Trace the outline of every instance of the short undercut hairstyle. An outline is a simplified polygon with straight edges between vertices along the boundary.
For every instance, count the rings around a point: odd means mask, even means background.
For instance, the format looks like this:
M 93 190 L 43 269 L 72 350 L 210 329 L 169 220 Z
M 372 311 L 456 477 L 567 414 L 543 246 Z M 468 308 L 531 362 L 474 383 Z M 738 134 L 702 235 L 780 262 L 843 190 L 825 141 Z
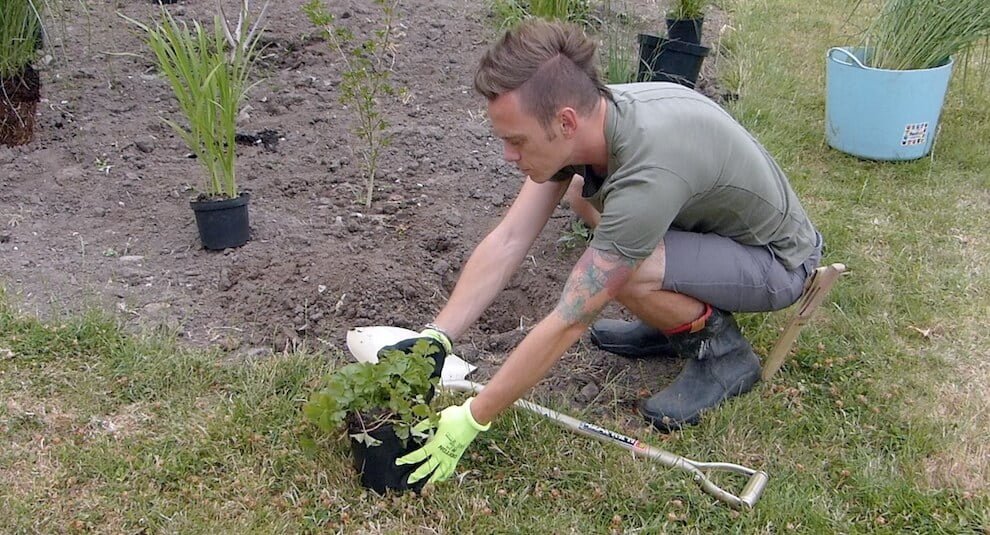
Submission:
M 518 89 L 523 109 L 537 118 L 543 127 L 549 129 L 558 111 L 564 107 L 572 107 L 581 115 L 587 116 L 595 109 L 601 96 L 610 97 L 610 92 L 601 79 L 596 56 L 596 42 L 586 36 L 582 29 L 574 24 L 552 23 L 537 19 L 531 19 L 506 32 L 482 57 L 474 81 L 475 90 L 490 101 L 505 93 Z

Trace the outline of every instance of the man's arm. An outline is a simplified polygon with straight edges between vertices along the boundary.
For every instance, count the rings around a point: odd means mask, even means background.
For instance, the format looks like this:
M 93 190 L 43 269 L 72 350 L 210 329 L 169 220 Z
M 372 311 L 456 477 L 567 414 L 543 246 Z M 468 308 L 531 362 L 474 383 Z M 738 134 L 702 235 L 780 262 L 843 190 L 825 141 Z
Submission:
M 619 254 L 588 248 L 570 273 L 561 298 L 554 311 L 535 326 L 508 358 L 490 382 L 471 404 L 471 412 L 476 422 L 486 424 L 536 384 L 569 347 L 575 343 L 597 315 L 631 277 L 642 261 L 627 258 Z
M 502 220 L 478 245 L 468 260 L 448 301 L 436 318 L 435 324 L 441 328 L 452 338 L 456 339 L 479 317 L 505 286 L 522 261 L 538 235 L 552 214 L 567 188 L 569 182 L 550 182 L 539 184 L 527 178 L 514 202 Z

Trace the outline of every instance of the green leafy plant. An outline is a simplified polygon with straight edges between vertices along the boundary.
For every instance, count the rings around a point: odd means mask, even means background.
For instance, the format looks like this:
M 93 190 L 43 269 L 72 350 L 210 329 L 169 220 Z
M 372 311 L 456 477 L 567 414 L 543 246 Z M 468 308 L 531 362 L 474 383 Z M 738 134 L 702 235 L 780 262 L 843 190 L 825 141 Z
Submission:
M 865 59 L 870 67 L 898 70 L 933 68 L 942 65 L 951 57 L 977 47 L 988 48 L 987 39 L 990 35 L 990 3 L 986 0 L 884 0 L 876 17 L 866 31 L 863 46 L 871 51 Z M 863 2 L 857 1 L 856 8 Z
M 387 132 L 388 123 L 381 109 L 381 99 L 386 96 L 395 96 L 397 92 L 389 82 L 395 59 L 393 53 L 398 0 L 374 0 L 381 12 L 378 29 L 365 38 L 359 38 L 349 29 L 338 24 L 321 0 L 311 0 L 302 8 L 312 23 L 321 29 L 333 49 L 339 54 L 343 67 L 342 80 L 339 86 L 341 103 L 352 108 L 356 119 L 353 132 L 363 143 L 363 148 L 360 152 L 366 181 L 365 207 L 370 207 L 373 201 L 374 185 L 379 169 L 379 160 L 384 148 L 390 144 L 391 139 Z
M 565 252 L 576 248 L 585 246 L 589 243 L 593 236 L 593 232 L 581 219 L 577 218 L 573 220 L 568 228 L 564 230 L 561 237 L 557 239 L 557 243 Z
M 667 18 L 674 20 L 695 20 L 703 17 L 704 13 L 704 8 L 708 3 L 709 0 L 674 0 L 673 4 L 667 12 Z
M 249 0 L 242 0 L 237 26 L 233 29 L 218 3 L 220 15 L 214 16 L 214 30 L 210 32 L 194 21 L 191 28 L 184 22 L 177 21 L 168 11 L 163 9 L 163 21 L 152 27 L 131 19 L 127 19 L 146 32 L 148 44 L 154 53 L 159 69 L 169 82 L 188 124 L 188 129 L 171 120 L 165 120 L 183 139 L 207 171 L 207 178 L 202 196 L 209 198 L 236 198 L 239 194 L 236 177 L 235 129 L 240 106 L 249 89 L 248 78 L 257 57 L 261 23 L 268 5 L 266 2 L 255 22 L 251 25 Z
M 409 353 L 396 350 L 383 352 L 378 363 L 350 363 L 336 370 L 327 379 L 324 387 L 314 394 L 303 408 L 304 417 L 325 432 L 332 433 L 346 428 L 352 430 L 351 437 L 373 447 L 379 442 L 368 433 L 384 425 L 391 425 L 399 439 L 405 442 L 413 432 L 413 425 L 427 418 L 435 420 L 439 418 L 425 398 L 433 387 L 437 387 L 438 379 L 431 377 L 436 362 L 429 356 L 439 351 L 423 339 L 414 345 Z
M 41 22 L 41 5 L 32 0 L 3 0 L 0 4 L 0 79 L 11 79 L 21 74 L 34 58 L 40 34 Z

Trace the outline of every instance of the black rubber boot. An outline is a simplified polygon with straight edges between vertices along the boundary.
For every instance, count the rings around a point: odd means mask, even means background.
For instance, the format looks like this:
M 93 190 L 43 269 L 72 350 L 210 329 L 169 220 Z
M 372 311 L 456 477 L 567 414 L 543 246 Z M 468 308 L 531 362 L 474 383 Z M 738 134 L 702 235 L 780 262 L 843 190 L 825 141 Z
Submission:
M 600 349 L 622 356 L 634 358 L 673 357 L 677 356 L 672 347 L 668 338 L 660 331 L 640 321 L 627 321 L 607 319 L 595 321 L 590 330 L 590 337 L 593 344 Z
M 676 353 L 687 360 L 682 371 L 668 387 L 640 404 L 640 412 L 659 430 L 666 432 L 697 423 L 703 411 L 717 406 L 727 399 L 748 392 L 759 379 L 761 371 L 760 361 L 749 343 L 742 335 L 732 315 L 726 312 L 713 308 L 704 328 L 698 332 L 673 335 L 669 339 Z

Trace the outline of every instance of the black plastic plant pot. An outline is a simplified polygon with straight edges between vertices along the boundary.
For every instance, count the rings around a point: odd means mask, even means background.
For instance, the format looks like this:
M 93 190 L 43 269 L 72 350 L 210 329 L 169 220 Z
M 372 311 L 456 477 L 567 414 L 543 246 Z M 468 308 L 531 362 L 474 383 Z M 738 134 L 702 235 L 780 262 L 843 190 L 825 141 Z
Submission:
M 248 211 L 249 193 L 241 193 L 237 198 L 217 200 L 191 201 L 190 205 L 194 211 L 201 242 L 205 248 L 216 250 L 241 246 L 248 241 L 250 232 Z
M 419 492 L 429 478 L 424 478 L 412 485 L 407 484 L 407 478 L 420 464 L 396 466 L 396 459 L 421 447 L 423 443 L 410 436 L 405 447 L 390 426 L 384 425 L 367 433 L 382 443 L 376 446 L 369 446 L 352 438 L 351 444 L 354 466 L 360 477 L 360 483 L 363 487 L 371 489 L 380 494 L 384 494 L 388 491 L 404 492 L 410 490 Z M 351 431 L 355 432 L 352 426 Z
M 20 74 L 7 78 L 0 77 L 0 145 L 15 146 L 27 144 L 32 141 L 36 119 L 35 115 L 40 98 L 41 79 L 38 72 L 27 64 Z
M 701 44 L 702 29 L 704 17 L 695 19 L 666 19 L 667 33 L 667 37 L 672 41 L 677 41 L 694 44 Z
M 678 83 L 690 88 L 694 88 L 701 70 L 702 64 L 710 49 L 699 45 L 670 40 L 647 34 L 639 34 L 640 51 L 639 64 L 637 72 L 637 81 L 661 81 Z

